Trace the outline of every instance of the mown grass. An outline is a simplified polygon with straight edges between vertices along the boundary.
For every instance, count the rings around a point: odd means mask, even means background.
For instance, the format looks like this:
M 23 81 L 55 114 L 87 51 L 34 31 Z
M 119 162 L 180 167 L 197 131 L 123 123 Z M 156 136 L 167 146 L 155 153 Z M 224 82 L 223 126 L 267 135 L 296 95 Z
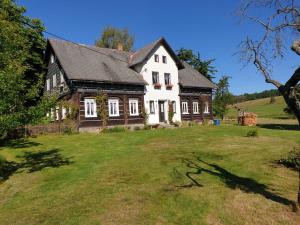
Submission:
M 270 103 L 270 98 L 266 98 L 249 101 L 242 102 L 237 104 L 236 105 L 243 108 L 247 111 L 256 113 L 257 114 L 259 118 L 263 118 L 284 119 L 288 119 L 290 118 L 288 114 L 286 114 L 283 110 L 286 106 L 286 104 L 282 96 L 277 96 L 279 97 L 275 97 L 275 101 L 274 103 Z M 227 115 L 228 117 L 232 118 L 236 118 L 237 114 L 237 110 L 234 107 L 230 107 L 229 111 Z
M 166 130 L 155 130 L 134 132 L 68 135 L 62 136 L 55 135 L 41 136 L 37 138 L 7 143 L 0 147 L 0 154 L 12 162 L 15 169 L 0 183 L 0 224 L 203 224 L 300 224 L 300 217 L 298 213 L 293 212 L 294 202 L 296 198 L 298 179 L 296 172 L 276 165 L 274 161 L 284 156 L 296 146 L 300 144 L 300 131 L 257 128 L 258 137 L 245 137 L 252 128 L 230 125 L 224 125 L 219 127 L 194 127 Z

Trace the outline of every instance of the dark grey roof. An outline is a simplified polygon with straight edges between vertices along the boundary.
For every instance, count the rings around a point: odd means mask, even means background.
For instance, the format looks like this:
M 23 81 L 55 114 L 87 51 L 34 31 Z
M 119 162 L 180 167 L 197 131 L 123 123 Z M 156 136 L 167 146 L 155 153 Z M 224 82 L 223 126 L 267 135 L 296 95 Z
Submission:
M 134 53 L 105 48 L 101 48 L 93 46 L 88 46 L 60 40 L 52 39 L 48 40 L 49 45 L 53 48 L 54 52 L 65 72 L 69 80 L 97 81 L 100 82 L 123 83 L 143 85 L 147 84 L 143 77 L 130 67 L 139 64 L 145 60 L 159 44 L 163 44 L 176 62 L 179 70 L 179 83 L 184 87 L 216 88 L 216 85 L 214 84 L 197 71 L 192 68 L 189 64 L 180 61 L 163 37 Z
M 214 83 L 207 79 L 204 75 L 200 74 L 197 70 L 193 69 L 192 66 L 191 66 L 185 62 L 183 62 L 183 64 L 185 68 L 178 71 L 179 73 L 179 83 L 184 87 L 212 88 L 214 89 L 218 87 L 214 84 Z
M 125 52 L 112 49 L 93 47 L 95 46 L 89 46 L 81 45 L 70 42 L 59 40 L 54 39 L 50 39 L 49 42 L 55 53 L 68 78 L 72 80 L 76 80 L 97 81 L 104 82 L 121 83 L 140 84 L 142 85 L 146 83 L 140 74 L 133 70 L 128 67 L 128 64 L 130 53 Z
M 161 44 L 164 46 L 175 62 L 176 62 L 178 69 L 180 69 L 184 68 L 183 64 L 182 63 L 172 49 L 165 39 L 162 37 L 160 38 L 154 42 L 140 49 L 132 55 L 130 61 L 129 66 L 132 67 L 145 61 L 147 58 L 148 57 L 152 55 L 153 51 L 155 51 L 157 47 Z

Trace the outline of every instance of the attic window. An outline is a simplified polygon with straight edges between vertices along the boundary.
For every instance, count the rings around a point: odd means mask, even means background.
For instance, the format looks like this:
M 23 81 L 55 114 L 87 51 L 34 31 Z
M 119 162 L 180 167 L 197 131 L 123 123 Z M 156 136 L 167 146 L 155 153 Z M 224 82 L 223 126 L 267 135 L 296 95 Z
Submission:
M 50 56 L 50 63 L 53 64 L 55 60 L 54 55 L 52 53 Z
M 154 60 L 155 62 L 159 62 L 159 57 L 156 53 L 154 56 Z
M 162 61 L 165 65 L 167 62 L 167 57 L 166 56 L 162 56 Z

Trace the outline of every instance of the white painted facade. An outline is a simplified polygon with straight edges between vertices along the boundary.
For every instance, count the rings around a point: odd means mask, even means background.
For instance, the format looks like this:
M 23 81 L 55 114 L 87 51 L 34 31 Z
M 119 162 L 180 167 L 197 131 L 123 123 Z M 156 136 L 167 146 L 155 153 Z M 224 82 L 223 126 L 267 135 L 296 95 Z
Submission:
M 175 62 L 170 55 L 163 45 L 159 45 L 148 58 L 145 62 L 136 68 L 137 72 L 138 72 L 143 76 L 144 80 L 148 83 L 145 87 L 145 93 L 144 98 L 145 110 L 149 116 L 148 121 L 149 124 L 159 124 L 159 102 L 163 101 L 164 109 L 164 117 L 165 121 L 169 123 L 168 118 L 169 105 L 168 101 L 175 102 L 176 112 L 174 113 L 173 122 L 181 121 L 180 104 L 179 91 L 178 68 Z M 160 89 L 156 89 L 153 84 L 152 76 L 152 72 L 158 72 L 159 76 L 159 82 L 161 85 Z M 167 90 L 165 83 L 165 72 L 170 74 L 171 83 L 173 86 L 171 90 Z M 150 113 L 150 101 L 154 101 L 154 105 L 155 109 L 154 113 Z M 154 55 L 158 55 L 159 62 L 155 62 Z M 166 63 L 163 63 L 163 56 L 167 57 L 166 58 Z

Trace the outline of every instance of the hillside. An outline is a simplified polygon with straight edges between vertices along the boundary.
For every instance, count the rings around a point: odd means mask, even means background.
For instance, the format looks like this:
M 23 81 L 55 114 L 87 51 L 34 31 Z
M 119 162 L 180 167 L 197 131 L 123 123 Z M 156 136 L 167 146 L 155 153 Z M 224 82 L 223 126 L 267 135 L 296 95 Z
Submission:
M 279 96 L 274 98 L 276 99 L 275 103 L 270 104 L 270 98 L 266 98 L 248 101 L 243 102 L 235 104 L 237 106 L 242 107 L 248 111 L 253 112 L 257 114 L 259 118 L 267 118 L 282 119 L 286 119 L 290 117 L 282 110 L 286 107 L 286 104 L 282 96 Z M 227 116 L 230 118 L 236 118 L 237 114 L 237 110 L 232 106 L 231 105 Z

